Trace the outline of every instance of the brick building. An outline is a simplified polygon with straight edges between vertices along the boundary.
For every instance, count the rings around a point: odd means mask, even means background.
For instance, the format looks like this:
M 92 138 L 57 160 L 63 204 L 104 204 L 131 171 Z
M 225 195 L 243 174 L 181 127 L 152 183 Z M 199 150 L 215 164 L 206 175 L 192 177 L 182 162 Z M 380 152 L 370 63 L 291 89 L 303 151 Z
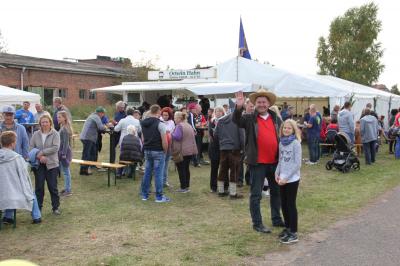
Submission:
M 89 89 L 117 85 L 124 81 L 135 81 L 136 76 L 133 69 L 123 68 L 124 62 L 124 58 L 112 59 L 109 57 L 99 56 L 95 59 L 67 61 L 63 60 L 55 60 L 25 56 L 4 53 L 0 53 L 0 85 L 2 85 L 36 93 L 41 95 L 42 103 L 46 106 L 51 106 L 53 97 L 62 97 L 64 102 L 67 106 L 82 105 L 104 105 L 110 102 L 110 96 L 106 93 L 91 93 Z

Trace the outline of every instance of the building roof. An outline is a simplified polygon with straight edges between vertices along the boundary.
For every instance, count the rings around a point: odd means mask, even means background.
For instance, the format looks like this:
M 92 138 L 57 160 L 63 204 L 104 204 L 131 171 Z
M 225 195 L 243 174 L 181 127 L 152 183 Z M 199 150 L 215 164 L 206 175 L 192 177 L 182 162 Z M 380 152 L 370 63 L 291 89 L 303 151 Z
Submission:
M 48 71 L 80 74 L 93 75 L 107 76 L 118 77 L 124 77 L 135 78 L 136 74 L 134 70 L 100 65 L 93 64 L 89 63 L 75 62 L 61 60 L 57 60 L 41 58 L 19 55 L 4 53 L 0 53 L 0 66 L 14 68 L 22 68 Z

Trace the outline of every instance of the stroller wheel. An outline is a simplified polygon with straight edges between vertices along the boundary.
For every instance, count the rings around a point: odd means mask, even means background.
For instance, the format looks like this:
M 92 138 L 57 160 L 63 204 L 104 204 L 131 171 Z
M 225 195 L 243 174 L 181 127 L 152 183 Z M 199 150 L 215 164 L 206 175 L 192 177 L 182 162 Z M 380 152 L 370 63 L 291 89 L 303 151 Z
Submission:
M 325 166 L 327 170 L 331 170 L 332 168 L 332 163 L 333 165 L 332 161 L 328 161 Z
M 352 166 L 353 169 L 356 170 L 360 170 L 360 162 L 356 161 L 358 162 L 355 162 Z

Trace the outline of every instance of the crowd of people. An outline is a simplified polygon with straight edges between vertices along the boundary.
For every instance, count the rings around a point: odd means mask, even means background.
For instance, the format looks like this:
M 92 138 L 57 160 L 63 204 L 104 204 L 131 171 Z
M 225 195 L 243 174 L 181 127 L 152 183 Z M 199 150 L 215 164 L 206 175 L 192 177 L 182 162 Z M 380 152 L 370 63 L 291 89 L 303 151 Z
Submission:
M 301 141 L 306 138 L 310 157 L 304 162 L 309 165 L 317 165 L 322 154 L 330 152 L 331 148 L 328 144 L 320 148 L 321 143 L 334 144 L 336 132 L 344 132 L 352 143 L 363 149 L 367 166 L 375 162 L 380 136 L 387 138 L 390 145 L 390 152 L 400 159 L 400 111 L 392 109 L 388 131 L 384 130 L 384 118 L 375 113 L 369 103 L 365 108 L 358 122 L 351 111 L 352 103 L 347 101 L 342 107 L 335 105 L 331 113 L 327 107 L 320 113 L 312 103 L 302 117 L 296 117 L 294 107 L 285 103 L 279 108 L 276 104 L 276 95 L 261 88 L 246 98 L 242 92 L 236 92 L 234 104 L 212 108 L 204 96 L 178 110 L 160 100 L 163 106 L 144 104 L 139 108 L 129 107 L 122 101 L 116 103 L 116 109 L 113 119 L 108 119 L 105 108 L 99 106 L 85 121 L 80 136 L 83 148 L 81 160 L 96 161 L 101 150 L 102 134 L 109 131 L 114 144 L 113 149 L 119 149 L 119 160 L 133 162 L 135 167 L 129 166 L 118 170 L 117 176 L 130 175 L 138 168 L 143 170 L 140 191 L 142 201 L 148 201 L 152 194 L 151 182 L 154 176 L 155 203 L 163 203 L 171 200 L 164 192 L 164 188 L 171 187 L 168 167 L 172 159 L 178 172 L 180 187 L 174 191 L 178 193 L 190 193 L 191 166 L 198 167 L 210 164 L 210 193 L 236 200 L 243 198 L 239 188 L 246 184 L 250 187 L 249 207 L 254 231 L 269 234 L 272 230 L 264 225 L 261 214 L 261 200 L 264 193 L 268 190 L 272 225 L 283 229 L 279 236 L 282 243 L 294 243 L 298 241 L 296 199 L 301 176 L 302 154 Z M 32 212 L 33 223 L 40 223 L 44 194 L 44 186 L 46 182 L 51 197 L 52 211 L 56 216 L 61 214 L 60 197 L 72 196 L 70 163 L 72 158 L 71 144 L 73 131 L 70 112 L 62 103 L 61 98 L 55 98 L 53 118 L 40 104 L 35 105 L 37 112 L 34 116 L 29 110 L 30 102 L 24 102 L 23 107 L 17 111 L 11 106 L 4 107 L 2 111 L 4 120 L 0 125 L 1 132 L 0 171 L 8 174 L 8 178 L 0 181 L 0 210 L 4 210 L 3 223 L 13 223 L 13 209 L 26 209 Z M 35 185 L 33 189 L 25 162 L 29 162 L 35 177 Z M 81 164 L 79 175 L 92 175 L 92 168 Z M 61 171 L 64 177 L 64 189 L 58 191 L 57 177 Z M 203 140 L 206 134 L 208 141 L 208 157 L 211 162 L 205 161 Z M 36 123 L 36 128 L 26 127 Z

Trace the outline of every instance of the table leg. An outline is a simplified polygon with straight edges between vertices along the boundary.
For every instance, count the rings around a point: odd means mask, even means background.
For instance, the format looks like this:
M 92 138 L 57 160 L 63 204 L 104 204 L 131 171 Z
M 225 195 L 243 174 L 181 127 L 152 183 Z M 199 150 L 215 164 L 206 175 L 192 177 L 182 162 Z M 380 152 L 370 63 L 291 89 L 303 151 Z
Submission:
M 110 168 L 107 168 L 108 178 L 108 187 L 110 187 Z

